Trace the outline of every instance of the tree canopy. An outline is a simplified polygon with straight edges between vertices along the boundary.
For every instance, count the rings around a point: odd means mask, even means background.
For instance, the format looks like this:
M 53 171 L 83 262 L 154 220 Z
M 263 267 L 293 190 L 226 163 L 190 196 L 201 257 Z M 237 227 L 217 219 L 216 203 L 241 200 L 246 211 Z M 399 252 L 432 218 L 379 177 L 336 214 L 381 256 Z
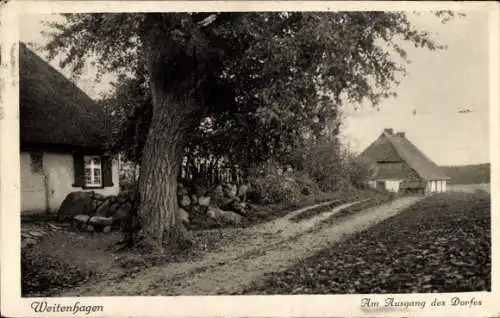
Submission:
M 337 135 L 339 122 L 339 106 L 342 102 L 359 103 L 366 99 L 375 104 L 394 94 L 393 87 L 404 73 L 408 55 L 401 47 L 401 41 L 410 41 L 416 46 L 432 49 L 441 48 L 425 30 L 418 30 L 410 23 L 407 12 L 288 12 L 276 13 L 259 12 L 255 13 L 180 13 L 158 14 L 152 19 L 145 14 L 128 13 L 112 14 L 66 14 L 67 23 L 52 23 L 51 41 L 47 47 L 52 57 L 62 52 L 64 56 L 61 66 L 70 65 L 75 73 L 80 72 L 89 58 L 94 58 L 100 73 L 111 72 L 121 74 L 116 91 L 106 99 L 116 115 L 121 112 L 122 123 L 129 123 L 117 137 L 126 148 L 131 158 L 138 161 L 147 134 L 148 110 L 136 110 L 151 103 L 148 83 L 152 74 L 147 74 L 146 65 L 147 28 L 153 23 L 161 24 L 161 29 L 166 31 L 167 41 L 175 41 L 178 52 L 171 55 L 164 72 L 173 81 L 182 83 L 183 72 L 194 73 L 199 87 L 204 86 L 205 96 L 200 99 L 200 118 L 209 118 L 210 130 L 198 128 L 192 136 L 190 149 L 226 155 L 237 162 L 257 162 L 282 153 L 302 142 L 305 137 L 318 137 L 325 133 L 325 127 L 329 124 L 330 134 Z M 439 18 L 448 19 L 453 13 L 437 12 Z M 246 151 L 258 148 L 257 152 Z

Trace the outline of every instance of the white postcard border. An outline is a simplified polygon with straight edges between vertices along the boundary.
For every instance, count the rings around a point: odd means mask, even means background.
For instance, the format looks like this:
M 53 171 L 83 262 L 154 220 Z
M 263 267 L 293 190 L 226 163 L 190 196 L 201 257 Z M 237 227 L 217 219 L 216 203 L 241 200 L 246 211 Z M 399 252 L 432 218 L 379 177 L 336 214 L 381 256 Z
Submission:
M 449 317 L 492 316 L 500 313 L 499 256 L 499 242 L 500 216 L 498 216 L 500 179 L 498 166 L 500 143 L 498 121 L 500 117 L 498 92 L 499 86 L 499 6 L 492 2 L 369 2 L 343 1 L 336 2 L 318 1 L 305 2 L 283 1 L 184 1 L 160 2 L 146 1 L 108 1 L 104 2 L 72 1 L 16 1 L 7 4 L 2 11 L 2 69 L 2 106 L 0 114 L 0 169 L 1 249 L 2 253 L 1 276 L 2 314 L 9 316 L 37 317 L 68 316 L 68 312 L 51 312 L 37 313 L 32 310 L 33 301 L 46 301 L 50 304 L 69 306 L 102 306 L 104 311 L 85 313 L 80 310 L 76 315 L 93 316 L 200 316 L 274 316 L 278 317 L 301 316 L 393 316 L 409 315 L 419 317 Z M 19 162 L 19 108 L 17 46 L 19 35 L 17 13 L 55 13 L 73 11 L 83 12 L 158 11 L 272 11 L 295 10 L 317 11 L 328 10 L 411 10 L 489 10 L 490 64 L 490 136 L 492 219 L 492 292 L 437 294 L 338 295 L 320 296 L 188 296 L 168 297 L 93 297 L 71 298 L 20 298 L 20 290 L 20 166 L 14 163 Z M 368 298 L 383 303 L 388 296 L 404 301 L 427 301 L 425 309 L 394 311 L 361 311 L 360 304 L 362 298 Z M 453 297 L 459 297 L 464 300 L 474 299 L 482 302 L 482 306 L 460 307 L 431 307 L 430 303 L 436 298 L 449 301 Z

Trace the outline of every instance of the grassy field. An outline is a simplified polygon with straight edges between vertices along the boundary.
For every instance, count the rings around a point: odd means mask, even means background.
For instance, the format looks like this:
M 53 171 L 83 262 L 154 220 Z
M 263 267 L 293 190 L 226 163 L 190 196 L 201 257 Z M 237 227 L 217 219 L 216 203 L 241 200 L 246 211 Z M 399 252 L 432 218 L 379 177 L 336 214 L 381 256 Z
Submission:
M 270 274 L 255 283 L 243 294 L 334 294 L 357 293 L 413 293 L 484 291 L 491 291 L 491 265 L 490 196 L 485 192 L 473 193 L 446 193 L 432 196 L 423 200 L 400 214 L 365 231 L 359 233 L 304 260 L 284 271 Z
M 489 193 L 491 192 L 489 183 L 481 183 L 477 184 L 452 184 L 447 186 L 447 191 L 450 192 L 473 193 L 480 191 L 484 191 Z

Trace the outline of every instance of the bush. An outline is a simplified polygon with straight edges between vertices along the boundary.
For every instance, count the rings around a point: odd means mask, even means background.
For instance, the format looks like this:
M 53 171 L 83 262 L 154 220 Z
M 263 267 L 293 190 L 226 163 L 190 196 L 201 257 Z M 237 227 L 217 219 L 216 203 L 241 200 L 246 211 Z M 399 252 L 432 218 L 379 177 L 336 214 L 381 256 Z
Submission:
M 346 167 L 345 172 L 348 178 L 350 184 L 359 189 L 363 189 L 367 187 L 367 181 L 373 173 L 373 169 L 369 164 L 362 162 L 358 160 L 353 156 L 349 156 L 346 158 L 345 167 Z
M 370 166 L 360 161 L 349 151 L 348 147 L 341 145 L 338 140 L 328 140 L 317 143 L 308 145 L 296 150 L 287 156 L 286 161 L 290 163 L 294 168 L 302 171 L 312 178 L 312 182 L 316 184 L 322 191 L 329 192 L 347 191 L 353 188 L 362 189 L 366 187 L 366 182 L 371 175 L 372 171 Z
M 337 141 L 330 141 L 315 144 L 307 145 L 291 153 L 287 159 L 294 168 L 305 172 L 322 191 L 326 192 L 343 190 L 346 186 L 346 177 L 344 171 L 341 147 Z
M 296 203 L 307 193 L 312 194 L 315 190 L 314 182 L 302 175 L 295 179 L 293 173 L 280 175 L 276 173 L 269 173 L 265 175 L 254 177 L 251 183 L 251 190 L 249 194 L 249 198 L 250 200 L 260 204 L 276 204 L 281 203 L 292 204 Z
M 309 176 L 307 172 L 301 171 L 294 171 L 290 173 L 286 173 L 287 176 L 295 180 L 295 181 L 300 188 L 300 191 L 302 195 L 307 196 L 317 194 L 321 192 L 322 192 L 317 183 Z
M 139 172 L 139 168 L 132 163 L 128 162 L 122 162 L 120 171 L 119 172 L 119 180 L 120 188 L 124 190 L 128 190 L 133 189 L 137 181 L 138 176 Z

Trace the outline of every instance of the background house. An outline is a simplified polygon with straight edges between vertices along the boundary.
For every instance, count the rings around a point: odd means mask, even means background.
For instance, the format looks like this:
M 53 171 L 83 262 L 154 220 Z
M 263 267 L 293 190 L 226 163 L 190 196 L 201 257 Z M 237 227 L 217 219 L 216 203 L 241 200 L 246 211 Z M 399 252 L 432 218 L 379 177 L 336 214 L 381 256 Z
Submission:
M 56 211 L 69 192 L 78 191 L 93 191 L 106 195 L 117 194 L 119 187 L 117 162 L 105 153 L 107 143 L 110 137 L 105 113 L 102 108 L 74 84 L 40 58 L 24 44 L 20 42 L 20 132 L 21 186 L 21 213 Z
M 393 129 L 385 129 L 378 139 L 371 144 L 359 155 L 359 159 L 366 163 L 370 163 L 374 168 L 374 174 L 368 183 L 373 187 L 386 189 L 392 192 L 413 192 L 424 193 L 445 192 L 448 178 L 440 168 L 407 139 L 403 132 L 393 133 Z

